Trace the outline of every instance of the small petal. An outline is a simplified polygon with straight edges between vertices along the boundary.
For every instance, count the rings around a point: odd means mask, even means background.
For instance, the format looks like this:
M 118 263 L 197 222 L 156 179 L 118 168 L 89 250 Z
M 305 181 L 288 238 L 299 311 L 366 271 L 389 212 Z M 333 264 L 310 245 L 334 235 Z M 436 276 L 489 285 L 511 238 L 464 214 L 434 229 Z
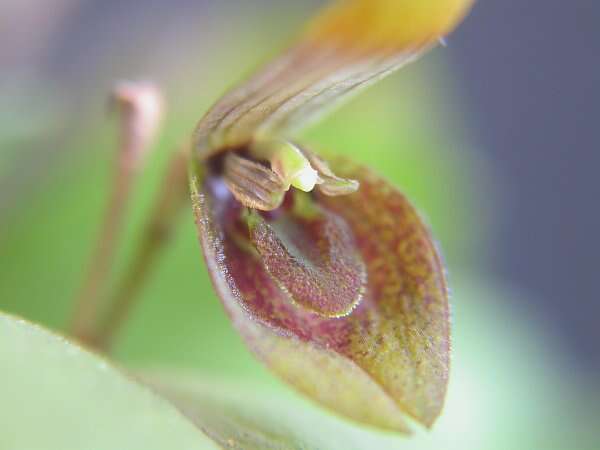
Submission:
M 223 176 L 225 183 L 237 200 L 245 206 L 261 210 L 268 211 L 275 209 L 280 206 L 283 200 L 285 191 L 288 188 L 283 181 L 275 172 L 260 164 L 239 156 L 231 152 L 225 156 Z
M 358 179 L 362 188 L 354 194 L 338 197 L 315 194 L 321 222 L 327 217 L 346 223 L 339 228 L 349 230 L 347 245 L 352 242 L 366 268 L 366 284 L 360 304 L 348 315 L 338 318 L 326 318 L 303 305 L 291 304 L 289 288 L 295 280 L 281 282 L 287 275 L 268 267 L 268 263 L 285 267 L 294 257 L 288 240 L 289 232 L 278 229 L 277 217 L 263 219 L 254 233 L 254 245 L 265 247 L 254 252 L 239 235 L 244 234 L 230 222 L 239 217 L 241 206 L 232 198 L 223 197 L 198 169 L 192 177 L 192 196 L 197 225 L 208 268 L 215 287 L 234 323 L 251 349 L 282 378 L 322 404 L 358 421 L 383 428 L 406 432 L 405 414 L 428 426 L 432 425 L 442 409 L 447 383 L 449 359 L 449 321 L 446 283 L 440 257 L 427 229 L 406 198 L 386 182 L 364 167 L 344 163 L 335 165 L 335 171 L 344 177 Z M 303 255 L 310 254 L 315 243 L 307 239 L 301 246 Z M 306 220 L 293 214 L 284 219 L 292 222 Z M 314 235 L 311 231 L 300 233 L 304 238 Z M 309 266 L 293 268 L 301 274 Z M 268 254 L 281 249 L 281 254 Z M 292 229 L 292 223 L 283 228 Z
M 320 183 L 318 187 L 319 191 L 324 194 L 330 196 L 348 195 L 358 190 L 360 183 L 356 180 L 339 177 L 330 169 L 328 165 L 321 157 L 305 148 L 300 149 L 308 160 L 313 168 L 316 169 L 320 179 Z

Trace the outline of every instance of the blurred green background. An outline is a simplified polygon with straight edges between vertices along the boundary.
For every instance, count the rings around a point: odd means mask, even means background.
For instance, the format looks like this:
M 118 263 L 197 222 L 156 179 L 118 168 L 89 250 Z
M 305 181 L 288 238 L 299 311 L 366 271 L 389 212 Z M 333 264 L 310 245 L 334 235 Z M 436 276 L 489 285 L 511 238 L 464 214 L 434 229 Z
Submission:
M 34 31 L 14 34 L 11 45 L 4 41 L 0 47 L 13 49 L 4 55 L 0 95 L 0 309 L 59 330 L 64 328 L 98 231 L 110 186 L 116 126 L 105 114 L 105 96 L 114 80 L 145 78 L 157 82 L 164 89 L 169 107 L 164 131 L 136 187 L 120 254 L 111 274 L 115 283 L 137 245 L 137 233 L 156 193 L 170 153 L 221 93 L 286 44 L 291 34 L 320 2 L 197 2 L 191 14 L 161 15 L 168 7 L 157 1 L 146 9 L 130 4 L 52 0 L 53 6 L 39 2 L 31 10 L 16 4 L 7 12 Z M 535 292 L 527 292 L 485 270 L 487 260 L 493 256 L 494 225 L 505 215 L 503 184 L 499 182 L 493 166 L 474 143 L 471 116 L 462 104 L 449 52 L 439 48 L 422 60 L 356 98 L 328 119 L 303 133 L 304 140 L 328 151 L 344 153 L 371 165 L 405 191 L 428 219 L 448 261 L 453 316 L 453 360 L 449 397 L 443 416 L 433 430 L 403 443 L 406 448 L 517 449 L 592 449 L 600 447 L 599 380 L 577 369 L 564 342 L 531 307 Z M 289 395 L 286 388 L 251 357 L 229 323 L 210 285 L 189 208 L 182 213 L 175 237 L 146 286 L 129 322 L 119 337 L 114 357 L 128 366 L 144 368 L 178 367 L 206 377 L 269 387 L 274 396 Z

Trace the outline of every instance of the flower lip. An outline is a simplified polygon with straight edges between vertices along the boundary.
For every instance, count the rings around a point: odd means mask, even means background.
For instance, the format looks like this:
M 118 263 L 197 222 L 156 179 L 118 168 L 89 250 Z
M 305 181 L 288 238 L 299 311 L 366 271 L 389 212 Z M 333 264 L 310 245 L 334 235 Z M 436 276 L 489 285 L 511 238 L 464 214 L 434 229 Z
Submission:
M 347 316 L 358 306 L 362 299 L 367 281 L 366 267 L 362 258 L 355 245 L 352 231 L 341 217 L 322 208 L 309 196 L 303 192 L 295 191 L 288 194 L 285 208 L 279 208 L 276 215 L 251 212 L 245 218 L 249 233 L 249 241 L 258 254 L 265 269 L 290 302 L 303 310 L 311 312 L 321 317 L 337 318 Z
M 198 165 L 191 184 L 196 222 L 210 273 L 218 293 L 234 323 L 256 355 L 267 362 L 275 372 L 322 403 L 361 422 L 406 432 L 402 415 L 408 415 L 429 427 L 441 412 L 448 378 L 449 350 L 449 327 L 446 283 L 439 255 L 428 229 L 404 196 L 367 168 L 337 158 L 332 162 L 341 175 L 359 179 L 362 187 L 356 194 L 334 198 L 319 191 L 307 194 L 294 189 L 287 192 L 280 208 L 267 212 L 250 211 L 232 197 L 221 176 L 207 174 L 204 165 Z M 349 400 L 345 391 L 331 389 L 332 379 L 336 385 L 352 380 L 352 392 L 360 394 Z M 383 397 L 395 405 L 392 411 L 373 396 L 371 385 L 380 387 Z M 365 405 L 378 404 L 365 416 Z M 344 370 L 340 371 L 335 361 L 342 361 Z

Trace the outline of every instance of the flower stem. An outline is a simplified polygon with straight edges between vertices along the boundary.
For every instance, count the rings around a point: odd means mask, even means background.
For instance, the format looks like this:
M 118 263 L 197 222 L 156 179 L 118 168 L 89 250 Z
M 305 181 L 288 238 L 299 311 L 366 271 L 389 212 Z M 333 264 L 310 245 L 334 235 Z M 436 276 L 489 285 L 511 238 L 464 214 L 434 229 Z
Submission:
M 118 245 L 118 239 L 121 229 L 130 194 L 132 182 L 136 176 L 129 170 L 120 168 L 116 177 L 114 188 L 104 220 L 102 228 L 91 261 L 86 278 L 77 296 L 76 304 L 71 324 L 71 333 L 85 342 L 88 341 L 88 335 L 92 328 L 100 307 L 101 289 L 106 283 L 112 261 Z
M 102 295 L 110 274 L 110 268 L 115 256 L 133 185 L 151 146 L 160 124 L 162 113 L 162 98 L 156 87 L 148 83 L 123 82 L 117 85 L 111 97 L 110 105 L 119 113 L 120 135 L 117 163 L 112 192 L 94 252 L 86 275 L 75 300 L 75 307 L 70 326 L 71 334 L 83 341 L 87 342 L 101 306 Z
M 140 244 L 129 267 L 109 300 L 106 312 L 101 317 L 89 338 L 86 342 L 100 351 L 109 351 L 114 338 L 121 328 L 139 295 L 140 290 L 151 273 L 162 250 L 169 241 L 179 216 L 179 212 L 188 200 L 187 171 L 187 151 L 179 151 L 171 160 L 165 179 L 161 185 L 162 190 L 158 197 L 142 235 Z

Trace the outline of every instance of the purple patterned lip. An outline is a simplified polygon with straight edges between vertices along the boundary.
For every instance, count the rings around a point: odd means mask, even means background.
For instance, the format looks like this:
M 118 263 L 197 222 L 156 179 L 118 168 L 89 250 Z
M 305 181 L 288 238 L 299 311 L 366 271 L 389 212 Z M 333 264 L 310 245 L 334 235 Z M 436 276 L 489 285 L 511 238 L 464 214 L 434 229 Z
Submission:
M 439 414 L 445 396 L 449 363 L 449 320 L 446 282 L 440 256 L 427 227 L 405 197 L 370 169 L 339 158 L 332 166 L 343 176 L 358 180 L 361 189 L 352 194 L 333 197 L 316 190 L 310 194 L 290 189 L 281 206 L 269 212 L 260 212 L 243 207 L 215 178 L 195 180 L 194 207 L 201 241 L 213 283 L 234 324 L 256 355 L 292 384 L 306 386 L 295 377 L 309 375 L 291 370 L 285 362 L 291 355 L 275 357 L 278 348 L 290 346 L 304 364 L 321 366 L 324 383 L 332 364 L 348 365 L 344 376 L 357 380 L 353 395 L 370 397 L 374 388 L 381 396 L 380 413 L 370 412 L 368 419 L 355 411 L 345 413 L 361 421 L 407 431 L 401 417 L 406 413 L 429 427 Z M 313 389 L 321 389 L 316 380 Z

